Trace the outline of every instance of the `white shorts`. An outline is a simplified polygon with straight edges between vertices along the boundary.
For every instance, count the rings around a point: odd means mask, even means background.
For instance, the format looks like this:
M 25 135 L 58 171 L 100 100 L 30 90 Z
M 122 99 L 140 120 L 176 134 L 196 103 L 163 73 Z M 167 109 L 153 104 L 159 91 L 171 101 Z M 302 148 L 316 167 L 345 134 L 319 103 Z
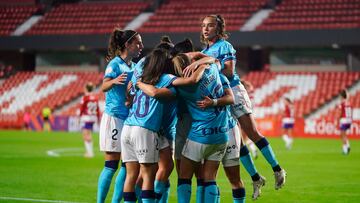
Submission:
M 227 167 L 239 165 L 240 157 L 240 151 L 241 137 L 241 133 L 237 124 L 231 129 L 229 131 L 229 141 L 226 150 L 225 154 L 222 160 L 222 163 L 224 167 Z
M 236 119 L 237 119 L 243 115 L 252 113 L 252 104 L 250 99 L 246 90 L 242 84 L 232 87 L 232 89 L 234 96 L 234 100 L 235 100 L 233 105 L 231 105 L 231 112 Z
M 158 135 L 159 145 L 159 149 L 161 150 L 166 148 L 170 146 L 171 148 L 170 142 L 171 142 L 172 145 L 172 141 L 169 141 L 169 138 L 168 140 L 165 136 L 161 135 Z
M 340 122 L 338 123 L 343 124 L 351 124 L 352 123 L 352 119 L 350 118 L 340 118 Z
M 203 160 L 220 161 L 221 161 L 225 153 L 226 148 L 227 146 L 227 142 L 222 144 L 204 144 L 192 141 L 192 140 L 187 139 L 182 152 L 182 155 L 187 158 L 196 162 L 202 162 Z
M 120 137 L 122 132 L 123 126 L 124 121 L 118 118 L 114 117 L 111 116 L 105 113 L 103 113 L 100 125 L 99 140 L 100 151 L 113 152 L 121 152 L 121 141 Z
M 124 127 L 121 136 L 122 158 L 123 162 L 128 162 L 151 163 L 157 163 L 159 159 L 159 142 L 157 133 L 142 127 L 136 126 L 132 126 L 124 125 Z
M 175 159 L 180 159 L 182 154 L 182 151 L 186 141 L 189 132 L 191 128 L 192 122 L 192 118 L 190 114 L 188 113 L 186 113 L 181 115 L 181 118 L 178 118 L 178 121 L 176 125 L 175 147 Z

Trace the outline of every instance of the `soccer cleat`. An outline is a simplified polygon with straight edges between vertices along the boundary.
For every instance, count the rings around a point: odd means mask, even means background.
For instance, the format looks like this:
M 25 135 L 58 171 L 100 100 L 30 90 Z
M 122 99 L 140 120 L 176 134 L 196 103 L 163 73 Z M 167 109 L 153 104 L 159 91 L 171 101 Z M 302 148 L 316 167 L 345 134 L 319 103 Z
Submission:
M 343 153 L 344 155 L 348 155 L 350 152 L 350 147 L 345 148 L 347 149 L 344 148 Z
M 256 181 L 253 182 L 253 192 L 252 199 L 255 200 L 261 195 L 261 186 L 262 188 L 265 184 L 266 180 L 263 176 L 260 175 L 260 179 Z
M 286 171 L 283 169 L 279 170 L 281 171 L 274 172 L 275 180 L 275 189 L 277 190 L 281 188 L 285 183 L 286 175 Z

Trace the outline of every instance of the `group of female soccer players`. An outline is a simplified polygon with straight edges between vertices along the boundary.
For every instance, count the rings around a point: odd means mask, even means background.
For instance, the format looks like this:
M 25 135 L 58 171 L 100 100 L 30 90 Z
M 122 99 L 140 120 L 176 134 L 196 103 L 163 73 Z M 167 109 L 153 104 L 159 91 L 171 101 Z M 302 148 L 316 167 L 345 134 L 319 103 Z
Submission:
M 231 186 L 234 202 L 245 202 L 245 189 L 240 177 L 239 165 L 240 160 L 253 180 L 253 199 L 257 199 L 261 193 L 261 188 L 265 183 L 265 179 L 257 172 L 248 150 L 241 140 L 240 127 L 256 145 L 273 169 L 275 178 L 275 190 L 284 186 L 286 173 L 280 166 L 268 141 L 258 132 L 252 114 L 251 102 L 235 70 L 236 55 L 233 46 L 226 41 L 225 20 L 219 15 L 209 15 L 202 18 L 201 31 L 201 42 L 207 47 L 200 52 L 194 52 L 190 39 L 173 45 L 169 39 L 164 40 L 148 55 L 135 64 L 132 60 L 140 55 L 143 46 L 140 34 L 134 31 L 115 29 L 110 37 L 108 53 L 108 63 L 101 88 L 106 93 L 105 108 L 100 127 L 100 150 L 105 152 L 105 165 L 99 177 L 98 185 L 97 202 L 104 202 L 114 175 L 118 167 L 120 159 L 122 160 L 121 168 L 116 178 L 112 202 L 120 202 L 122 198 L 127 202 L 167 202 L 170 188 L 169 177 L 174 167 L 172 158 L 174 153 L 178 175 L 177 197 L 178 202 L 190 202 L 192 175 L 196 175 L 197 179 L 196 202 L 219 202 L 220 193 L 216 183 L 217 170 L 221 161 Z

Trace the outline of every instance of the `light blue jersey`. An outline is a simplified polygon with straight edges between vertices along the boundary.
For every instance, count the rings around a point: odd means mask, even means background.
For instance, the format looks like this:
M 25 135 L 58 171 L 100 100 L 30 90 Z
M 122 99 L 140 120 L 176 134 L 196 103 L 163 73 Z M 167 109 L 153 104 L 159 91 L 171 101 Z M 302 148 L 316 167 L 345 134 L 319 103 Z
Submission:
M 143 58 L 139 60 L 137 64 L 135 66 L 133 76 L 132 75 L 131 81 L 133 85 L 131 89 L 130 88 L 130 93 L 131 95 L 135 95 L 135 85 L 136 83 L 140 78 L 142 74 L 146 57 L 143 57 Z
M 131 66 L 129 67 L 124 60 L 117 56 L 111 60 L 107 66 L 105 72 L 104 78 L 115 79 L 123 73 L 127 73 L 127 79 L 124 85 L 113 85 L 111 89 L 108 90 L 105 94 L 105 107 L 104 112 L 109 115 L 125 120 L 128 116 L 129 110 L 125 105 L 126 98 L 125 97 L 126 88 L 128 83 L 132 77 L 133 72 L 135 64 L 131 62 Z
M 175 140 L 176 130 L 176 125 L 178 120 L 177 113 L 177 102 L 176 100 L 174 101 L 164 103 L 164 112 L 163 116 L 162 125 L 161 127 L 166 138 L 170 140 Z
M 202 53 L 215 58 L 219 60 L 221 64 L 221 71 L 222 69 L 223 71 L 225 62 L 230 60 L 234 60 L 235 63 L 236 61 L 236 51 L 230 43 L 223 39 L 220 39 L 217 41 L 212 45 L 202 50 Z M 228 78 L 230 83 L 231 88 L 240 84 L 240 79 L 238 75 L 234 69 L 234 74 L 232 78 Z M 235 65 L 234 68 L 235 70 Z
M 131 109 L 128 117 L 125 121 L 124 125 L 135 126 L 139 126 L 153 131 L 158 132 L 161 126 L 164 108 L 164 103 L 161 101 L 151 97 L 145 94 L 142 90 L 139 89 L 135 91 L 135 95 Z M 171 86 L 172 81 L 176 79 L 176 77 L 172 75 L 168 74 L 163 74 L 160 78 L 158 82 L 155 86 L 157 88 L 163 88 L 167 87 L 176 95 L 176 89 L 168 86 Z
M 177 111 L 177 102 L 175 101 L 171 101 L 173 102 L 164 103 L 164 112 L 162 124 L 161 128 L 162 128 L 164 134 L 168 139 L 173 140 L 175 139 L 176 130 L 177 116 L 176 117 Z M 131 80 L 133 84 L 141 77 L 143 70 L 146 57 L 144 57 L 140 60 L 139 60 L 135 67 L 135 68 L 133 76 Z M 132 92 L 129 94 L 135 94 L 135 90 L 133 87 L 130 92 Z
M 224 91 L 220 77 L 217 64 L 211 64 L 208 69 L 205 69 L 204 73 L 200 81 L 195 85 L 178 88 L 180 94 L 186 102 L 189 112 L 192 117 L 192 126 L 187 139 L 197 142 L 205 144 L 219 144 L 224 143 L 228 141 L 228 119 L 227 114 L 226 107 L 211 107 L 204 109 L 200 109 L 197 105 L 197 101 L 203 100 L 203 96 L 207 96 L 213 99 L 222 97 L 224 95 Z
M 228 105 L 227 104 L 226 108 L 228 119 L 228 121 L 229 129 L 235 128 L 233 127 L 238 124 L 237 123 L 237 122 L 233 117 L 231 113 L 230 106 Z M 226 76 L 220 73 L 220 77 L 221 81 L 222 84 L 224 89 L 226 89 L 230 88 L 229 83 L 229 82 Z

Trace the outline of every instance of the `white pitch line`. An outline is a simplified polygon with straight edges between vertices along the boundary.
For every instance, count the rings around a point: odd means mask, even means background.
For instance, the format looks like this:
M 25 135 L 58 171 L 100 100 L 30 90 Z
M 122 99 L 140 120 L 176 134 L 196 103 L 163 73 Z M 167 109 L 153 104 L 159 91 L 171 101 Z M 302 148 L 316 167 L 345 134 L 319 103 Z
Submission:
M 55 149 L 49 150 L 46 152 L 48 156 L 56 157 L 60 157 L 61 155 L 59 154 L 66 152 L 64 153 L 69 152 L 79 152 L 83 150 L 82 148 L 58 148 L 60 149 Z
M 8 197 L 0 197 L 0 200 L 10 200 L 21 201 L 36 202 L 40 202 L 57 203 L 82 203 L 80 202 L 74 202 L 58 200 L 52 200 L 40 199 L 24 198 Z

